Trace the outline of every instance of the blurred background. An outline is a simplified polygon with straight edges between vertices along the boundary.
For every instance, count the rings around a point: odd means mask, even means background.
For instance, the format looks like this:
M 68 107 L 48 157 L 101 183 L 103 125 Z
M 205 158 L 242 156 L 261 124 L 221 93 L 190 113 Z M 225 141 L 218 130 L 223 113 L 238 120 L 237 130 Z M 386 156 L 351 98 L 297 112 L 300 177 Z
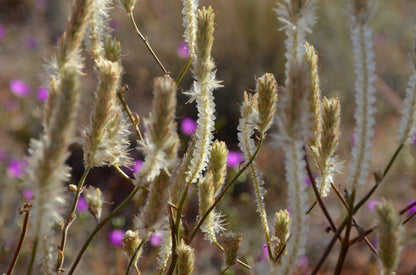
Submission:
M 70 1 L 56 0 L 0 0 L 0 270 L 6 269 L 16 245 L 17 237 L 22 221 L 17 212 L 23 202 L 31 199 L 32 195 L 20 178 L 24 171 L 29 139 L 38 137 L 41 130 L 42 106 L 48 95 L 44 67 L 53 52 L 54 45 L 64 31 Z M 236 130 L 243 91 L 254 89 L 255 77 L 267 72 L 274 72 L 281 86 L 284 82 L 284 34 L 280 32 L 274 9 L 278 6 L 274 0 L 201 0 L 201 5 L 212 5 L 216 15 L 216 27 L 213 54 L 217 67 L 217 76 L 225 86 L 215 91 L 217 109 L 216 138 L 225 142 L 234 155 L 229 156 L 230 175 L 238 169 L 239 157 Z M 397 147 L 396 136 L 408 78 L 413 70 L 409 56 L 415 38 L 416 2 L 412 0 L 379 0 L 371 22 L 377 70 L 377 121 L 371 170 L 383 169 Z M 342 104 L 342 136 L 338 154 L 344 162 L 342 173 L 336 179 L 336 185 L 343 189 L 353 140 L 354 118 L 354 72 L 345 1 L 318 0 L 317 10 L 318 22 L 307 38 L 320 54 L 322 95 L 339 97 Z M 139 0 L 135 9 L 135 18 L 140 29 L 147 37 L 162 62 L 175 78 L 187 60 L 187 53 L 183 46 L 182 5 L 180 0 Z M 151 87 L 153 78 L 161 75 L 161 71 L 134 32 L 126 14 L 116 3 L 112 13 L 111 25 L 123 49 L 124 82 L 131 87 L 125 99 L 133 111 L 144 117 L 148 115 L 152 92 Z M 244 239 L 240 254 L 250 263 L 266 260 L 263 249 L 263 233 L 255 211 L 254 194 L 244 174 L 231 193 L 224 199 L 219 208 L 227 217 L 227 229 L 242 231 Z M 374 205 L 384 197 L 393 201 L 396 208 L 401 209 L 416 199 L 416 143 L 403 150 L 389 175 L 370 201 L 357 216 L 359 224 L 366 229 L 374 225 Z M 79 272 L 88 270 L 97 274 L 123 274 L 127 261 L 120 247 L 120 236 L 131 227 L 131 221 L 139 205 L 132 204 L 98 235 L 84 257 Z M 272 138 L 271 134 L 259 154 L 258 162 L 264 174 L 267 189 L 266 206 L 270 218 L 287 205 L 282 152 L 271 145 Z M 105 195 L 104 216 L 124 198 L 132 188 L 112 168 L 95 168 L 88 177 L 87 184 L 101 188 Z M 324 232 L 328 224 L 317 206 L 310 214 L 310 227 L 306 255 L 299 264 L 299 274 L 308 274 L 320 258 L 332 234 Z M 345 274 L 378 274 L 376 259 L 365 244 L 352 246 L 345 265 Z M 194 245 L 197 258 L 197 274 L 218 274 L 223 262 L 219 251 L 199 235 Z M 73 259 L 73 253 L 77 252 L 88 232 L 95 222 L 84 207 L 79 208 L 78 218 L 71 230 L 67 250 L 66 267 Z M 86 64 L 85 74 L 82 79 L 82 110 L 79 114 L 79 130 L 86 126 L 96 81 L 92 60 L 84 53 Z M 185 150 L 196 116 L 195 104 L 186 104 L 187 98 L 179 92 L 177 116 L 182 142 L 181 153 Z M 398 275 L 416 271 L 416 219 L 406 225 L 406 240 Z M 154 274 L 159 241 L 156 233 L 151 242 L 146 243 L 144 256 L 139 262 L 144 274 Z M 77 183 L 82 173 L 82 150 L 75 142 L 71 147 L 72 183 Z M 345 213 L 342 205 L 333 193 L 325 201 L 334 220 L 339 222 Z M 17 272 L 23 272 L 26 268 L 31 246 L 31 237 L 25 240 Z M 197 213 L 197 204 L 194 190 L 186 215 L 192 223 Z M 330 274 L 338 255 L 336 245 L 321 274 Z M 135 138 L 132 134 L 132 157 L 137 160 L 135 169 L 139 169 L 142 156 L 134 147 Z M 186 91 L 192 83 L 192 77 L 187 73 L 178 91 Z M 369 175 L 369 184 L 363 187 L 363 194 L 373 185 L 373 179 Z M 312 205 L 313 195 L 310 186 L 305 183 Z M 245 274 L 243 270 L 236 268 L 237 274 Z M 376 240 L 373 233 L 369 240 Z

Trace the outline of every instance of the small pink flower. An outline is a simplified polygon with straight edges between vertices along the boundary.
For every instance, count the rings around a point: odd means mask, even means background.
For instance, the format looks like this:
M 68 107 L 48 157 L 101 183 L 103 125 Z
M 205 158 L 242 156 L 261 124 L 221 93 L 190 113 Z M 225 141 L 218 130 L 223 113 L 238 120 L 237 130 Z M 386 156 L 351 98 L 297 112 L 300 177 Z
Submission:
M 269 254 L 267 246 L 267 243 L 265 242 L 263 243 L 262 252 L 262 256 L 261 258 L 265 260 L 268 260 L 269 258 Z
M 189 136 L 193 134 L 196 131 L 197 127 L 197 122 L 194 120 L 188 117 L 187 117 L 183 119 L 182 120 L 180 124 L 181 130 L 184 134 Z
M 117 229 L 110 231 L 109 235 L 108 235 L 110 243 L 114 246 L 117 247 L 121 247 L 122 245 L 122 241 L 125 232 L 122 230 Z
M 381 201 L 373 200 L 369 200 L 367 203 L 367 208 L 371 210 L 372 211 L 376 210 L 375 209 L 375 206 L 381 203 L 379 202 Z
M 2 40 L 4 38 L 5 34 L 5 30 L 4 26 L 0 24 L 0 40 Z
M 416 205 L 413 206 L 413 207 L 408 210 L 408 215 L 411 215 L 416 212 Z M 414 200 L 413 200 L 409 202 L 408 205 L 414 204 L 416 201 Z
M 48 99 L 49 93 L 48 89 L 46 88 L 42 88 L 42 87 L 37 89 L 37 97 L 38 101 L 42 103 L 46 101 Z
M 229 151 L 227 158 L 227 164 L 230 168 L 234 168 L 238 167 L 241 162 L 243 161 L 243 157 L 241 152 L 237 151 Z
M 156 234 L 152 234 L 150 237 L 150 242 L 152 246 L 158 246 L 162 243 L 163 239 L 162 237 Z
M 135 160 L 134 162 L 135 164 L 131 167 L 133 171 L 133 173 L 138 173 L 143 164 L 143 161 L 141 160 Z
M 185 59 L 189 57 L 190 52 L 188 48 L 188 43 L 186 42 L 181 42 L 178 46 L 177 50 L 177 54 L 180 58 Z
M 8 164 L 7 167 L 7 172 L 10 178 L 17 178 L 21 176 L 24 172 L 24 168 L 27 166 L 27 162 L 23 160 L 12 159 Z
M 83 196 L 82 195 L 79 199 L 77 206 L 77 211 L 81 213 L 86 212 L 88 209 L 88 204 Z
M 34 196 L 31 190 L 30 189 L 26 189 L 24 190 L 23 191 L 23 196 L 26 200 L 31 201 L 34 197 Z
M 21 80 L 11 80 L 9 83 L 9 87 L 12 93 L 16 95 L 16 96 L 23 97 L 27 96 L 30 92 L 30 86 Z

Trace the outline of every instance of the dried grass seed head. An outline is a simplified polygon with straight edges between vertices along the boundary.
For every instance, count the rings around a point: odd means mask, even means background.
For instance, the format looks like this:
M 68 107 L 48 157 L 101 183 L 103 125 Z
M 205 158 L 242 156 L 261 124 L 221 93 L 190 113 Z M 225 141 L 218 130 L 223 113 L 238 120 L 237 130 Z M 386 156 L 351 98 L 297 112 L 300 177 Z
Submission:
M 257 104 L 258 114 L 258 128 L 261 134 L 264 134 L 271 126 L 273 122 L 274 115 L 276 111 L 276 105 L 278 96 L 277 93 L 277 83 L 272 73 L 266 73 L 258 78 L 256 85 L 256 89 L 258 96 Z
M 224 252 L 225 262 L 227 266 L 232 266 L 236 264 L 237 262 L 237 254 L 243 239 L 243 237 L 241 233 L 229 232 L 227 232 L 222 234 L 220 239 L 222 246 L 223 244 Z
M 178 257 L 178 261 L 177 270 L 179 275 L 188 275 L 193 273 L 194 267 L 195 256 L 194 255 L 194 249 L 190 247 L 191 246 L 185 244 L 185 242 L 181 239 L 176 249 L 176 250 Z

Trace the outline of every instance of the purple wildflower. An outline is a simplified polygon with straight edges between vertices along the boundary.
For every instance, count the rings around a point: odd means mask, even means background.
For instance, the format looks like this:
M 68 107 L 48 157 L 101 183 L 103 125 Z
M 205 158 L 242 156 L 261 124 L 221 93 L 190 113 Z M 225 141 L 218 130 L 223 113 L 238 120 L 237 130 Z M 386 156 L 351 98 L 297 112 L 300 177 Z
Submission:
M 408 210 L 408 215 L 411 215 L 416 212 L 416 205 L 415 205 Z M 416 201 L 416 200 L 413 200 L 409 202 L 408 205 L 414 204 Z
M 24 168 L 26 167 L 27 163 L 28 162 L 21 160 L 13 159 L 8 163 L 7 168 L 7 172 L 10 178 L 17 178 L 21 176 L 24 172 Z
M 5 30 L 4 26 L 0 24 L 0 40 L 2 40 L 5 35 Z
M 189 136 L 193 134 L 196 130 L 197 129 L 197 125 L 196 121 L 188 117 L 182 119 L 181 124 L 181 130 L 184 134 Z
M 122 245 L 122 241 L 125 232 L 122 230 L 117 229 L 110 231 L 109 235 L 108 235 L 110 243 L 114 246 L 117 247 L 121 247 Z
M 163 239 L 162 237 L 156 234 L 152 234 L 150 237 L 150 242 L 152 246 L 158 246 L 162 243 Z
M 37 97 L 38 101 L 42 103 L 46 101 L 48 99 L 49 93 L 48 89 L 46 88 L 42 88 L 42 87 L 37 89 Z
M 267 243 L 265 242 L 263 243 L 262 252 L 262 256 L 261 258 L 265 260 L 268 260 L 269 258 L 269 254 L 267 246 Z
M 36 50 L 38 47 L 38 43 L 34 37 L 27 37 L 25 40 L 25 47 L 30 50 Z
M 243 161 L 243 157 L 241 152 L 237 151 L 229 151 L 227 158 L 227 164 L 230 168 L 234 168 L 238 167 L 241 162 Z
M 134 162 L 135 164 L 131 167 L 133 171 L 133 173 L 138 173 L 143 164 L 143 161 L 141 160 L 135 160 Z
M 30 86 L 21 80 L 11 80 L 9 83 L 9 87 L 12 93 L 16 95 L 16 96 L 23 97 L 27 96 L 30 92 Z
M 310 178 L 308 177 L 306 177 L 304 181 L 304 183 L 308 186 L 312 185 L 311 184 Z
M 23 191 L 23 196 L 26 200 L 31 201 L 34 197 L 34 196 L 31 190 L 30 189 L 26 189 L 24 190 Z
M 371 210 L 372 211 L 376 210 L 375 209 L 375 206 L 381 203 L 379 202 L 381 201 L 375 200 L 369 200 L 367 203 L 367 208 Z
M 180 58 L 185 59 L 189 57 L 190 52 L 188 48 L 188 43 L 186 42 L 181 42 L 178 46 L 177 50 L 177 54 Z
M 351 142 L 352 146 L 355 146 L 356 140 L 355 134 L 354 133 L 351 137 Z
M 413 141 L 413 144 L 416 145 L 416 133 L 415 133 Z
M 82 213 L 87 211 L 88 209 L 88 204 L 83 196 L 82 195 L 79 199 L 77 206 L 77 208 L 78 212 Z

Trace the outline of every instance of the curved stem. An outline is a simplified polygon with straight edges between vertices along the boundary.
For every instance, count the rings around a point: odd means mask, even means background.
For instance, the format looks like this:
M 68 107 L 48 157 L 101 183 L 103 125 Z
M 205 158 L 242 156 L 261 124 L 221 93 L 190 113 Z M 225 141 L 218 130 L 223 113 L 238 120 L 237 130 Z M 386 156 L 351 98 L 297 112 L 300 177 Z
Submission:
M 14 254 L 14 256 L 9 266 L 7 273 L 7 275 L 11 275 L 16 264 L 22 247 L 25 236 L 26 235 L 29 223 L 30 210 L 33 204 L 29 203 L 25 203 L 19 210 L 19 214 L 24 214 L 24 219 L 21 233 L 16 250 Z
M 34 262 L 36 257 L 36 253 L 38 244 L 38 237 L 36 237 L 34 241 L 33 246 L 31 253 L 31 255 L 28 267 L 26 274 L 29 275 L 33 274 L 32 273 Z
M 187 60 L 179 75 L 176 80 L 176 84 L 178 88 L 179 86 L 179 85 L 187 71 L 188 71 L 191 65 L 192 61 L 192 57 L 190 56 Z
M 140 186 L 136 186 L 126 199 L 104 219 L 98 224 L 96 226 L 92 232 L 83 245 L 81 249 L 78 253 L 76 258 L 69 271 L 68 274 L 73 274 L 83 254 L 92 240 L 101 228 L 110 220 L 122 210 L 131 200 L 138 191 L 142 189 L 142 187 Z
M 81 193 L 83 186 L 83 185 L 90 170 L 90 168 L 86 168 L 83 173 L 77 187 L 77 189 L 74 200 L 72 205 L 71 210 L 67 217 L 64 225 L 62 229 L 62 233 L 60 245 L 58 247 L 58 255 L 56 267 L 55 271 L 58 272 L 56 273 L 62 272 L 62 268 L 64 260 L 64 252 L 66 244 L 68 232 L 70 227 L 75 219 L 76 219 L 76 214 L 75 214 L 77 206 Z
M 141 134 L 140 130 L 138 126 L 138 122 L 135 118 L 129 107 L 125 101 L 124 97 L 122 93 L 123 92 L 118 91 L 117 94 L 118 97 L 121 103 L 129 118 L 135 130 L 136 134 L 139 139 L 140 140 L 144 139 L 143 138 Z
M 134 265 L 137 275 L 141 274 L 140 273 L 137 266 L 137 262 L 135 263 L 134 263 L 136 259 L 135 259 L 137 255 L 144 243 L 144 240 L 142 240 L 139 245 L 134 252 L 132 256 L 129 261 L 129 262 L 125 275 L 128 275 L 130 270 L 131 266 Z
M 134 184 L 132 179 L 116 164 L 113 164 L 113 166 L 122 177 L 126 180 L 132 184 Z
M 163 72 L 165 74 L 169 74 L 169 73 L 165 68 L 157 56 L 154 51 L 151 47 L 148 41 L 143 35 L 139 29 L 136 23 L 132 12 L 128 14 L 132 24 L 136 32 L 140 38 L 145 44 L 147 48 L 156 62 L 159 66 Z

